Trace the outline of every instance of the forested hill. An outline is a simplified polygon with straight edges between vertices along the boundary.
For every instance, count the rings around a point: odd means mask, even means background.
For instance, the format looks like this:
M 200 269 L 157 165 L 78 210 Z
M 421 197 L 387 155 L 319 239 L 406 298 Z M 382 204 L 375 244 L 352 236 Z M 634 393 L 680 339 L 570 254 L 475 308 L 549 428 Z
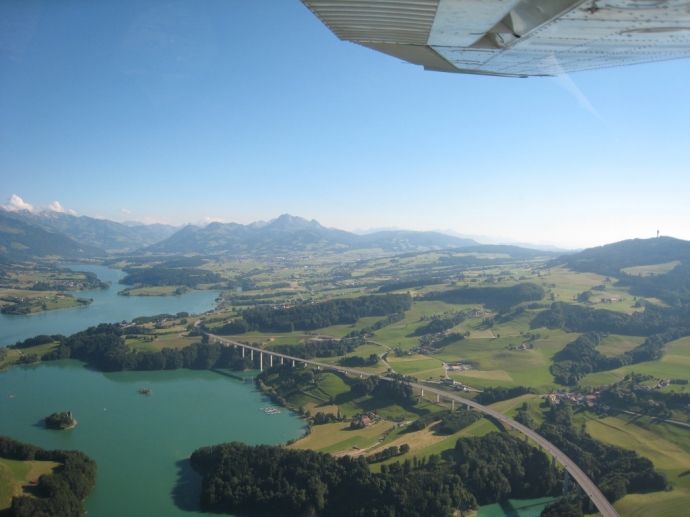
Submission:
M 690 242 L 670 237 L 660 237 L 647 239 L 632 239 L 587 249 L 575 254 L 562 256 L 550 262 L 552 266 L 562 264 L 575 271 L 584 272 L 593 272 L 605 275 L 618 276 L 621 269 L 638 266 L 662 264 L 679 261 L 685 264 L 690 264 Z
M 476 241 L 450 236 L 435 232 L 386 231 L 365 235 L 359 235 L 341 230 L 324 227 L 315 220 L 309 220 L 285 214 L 268 223 L 254 223 L 247 225 L 232 223 L 213 223 L 203 228 L 189 225 L 164 241 L 147 248 L 149 252 L 178 253 L 205 253 L 224 252 L 235 255 L 249 254 L 258 255 L 273 255 L 294 252 L 340 252 L 363 249 L 379 249 L 386 252 L 402 252 L 452 248 L 476 245 Z
M 31 224 L 39 226 L 50 231 L 59 232 L 75 240 L 83 246 L 89 246 L 111 251 L 121 251 L 141 248 L 161 241 L 169 237 L 179 229 L 169 225 L 157 224 L 153 225 L 133 224 L 128 225 L 104 219 L 98 219 L 85 216 L 77 216 L 66 213 L 48 210 L 41 212 L 31 212 L 27 210 L 4 212 L 6 216 Z
M 92 246 L 88 246 L 78 243 L 74 240 L 62 234 L 49 231 L 33 224 L 22 221 L 9 216 L 6 211 L 0 211 L 0 257 L 12 260 L 25 260 L 39 257 L 58 256 L 66 258 L 79 258 L 101 256 L 105 254 L 102 250 Z

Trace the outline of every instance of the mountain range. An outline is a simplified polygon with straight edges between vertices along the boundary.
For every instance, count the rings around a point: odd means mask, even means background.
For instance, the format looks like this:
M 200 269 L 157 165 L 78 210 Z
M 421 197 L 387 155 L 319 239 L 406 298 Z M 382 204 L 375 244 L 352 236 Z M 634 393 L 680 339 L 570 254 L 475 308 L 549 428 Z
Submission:
M 180 229 L 170 225 L 159 224 L 145 225 L 129 225 L 108 220 L 94 218 L 86 216 L 77 216 L 62 212 L 48 210 L 40 212 L 32 212 L 28 210 L 2 211 L 5 216 L 35 225 L 50 232 L 57 231 L 84 245 L 93 247 L 110 252 L 118 252 L 139 249 L 166 239 Z
M 0 209 L 0 255 L 16 258 L 40 257 L 58 255 L 67 257 L 86 256 L 103 256 L 109 253 L 144 252 L 158 254 L 219 253 L 231 255 L 277 255 L 297 252 L 318 253 L 336 253 L 355 250 L 378 250 L 384 253 L 396 253 L 465 247 L 479 245 L 475 240 L 455 237 L 436 232 L 420 232 L 401 230 L 380 231 L 365 236 L 331 228 L 327 228 L 315 221 L 285 214 L 268 222 L 261 221 L 245 225 L 234 223 L 211 223 L 204 227 L 189 225 L 182 228 L 159 224 L 150 225 L 123 223 L 53 211 L 33 212 L 27 210 L 9 211 Z
M 104 255 L 103 251 L 95 247 L 82 244 L 61 233 L 44 229 L 36 225 L 8 215 L 6 211 L 0 211 L 0 259 L 23 260 L 35 257 L 45 257 L 58 256 L 66 258 L 84 258 Z
M 187 253 L 192 251 L 205 254 L 220 252 L 231 254 L 273 255 L 294 252 L 339 252 L 368 249 L 391 253 L 463 247 L 477 245 L 475 240 L 454 237 L 436 232 L 420 232 L 400 230 L 375 232 L 367 235 L 359 235 L 341 230 L 325 227 L 314 220 L 284 214 L 268 223 L 262 222 L 245 225 L 234 223 L 212 223 L 203 228 L 192 226 L 186 226 L 166 240 L 145 248 L 145 251 L 156 253 Z

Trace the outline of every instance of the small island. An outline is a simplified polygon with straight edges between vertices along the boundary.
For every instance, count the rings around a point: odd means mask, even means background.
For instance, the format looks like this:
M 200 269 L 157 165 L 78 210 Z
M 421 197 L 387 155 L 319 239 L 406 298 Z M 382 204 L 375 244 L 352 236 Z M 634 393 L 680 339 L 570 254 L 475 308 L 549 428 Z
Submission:
M 46 417 L 45 418 L 45 424 L 46 428 L 50 429 L 59 430 L 63 430 L 70 429 L 76 426 L 77 422 L 72 416 L 72 411 L 67 411 L 69 412 L 54 413 Z
M 147 388 L 141 388 L 143 389 L 139 389 L 138 392 L 140 394 L 147 395 L 151 395 L 153 391 Z

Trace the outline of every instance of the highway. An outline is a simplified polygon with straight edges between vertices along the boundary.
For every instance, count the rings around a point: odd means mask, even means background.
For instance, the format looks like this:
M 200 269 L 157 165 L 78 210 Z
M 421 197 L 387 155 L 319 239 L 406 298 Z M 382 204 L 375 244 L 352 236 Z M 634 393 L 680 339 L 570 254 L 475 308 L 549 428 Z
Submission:
M 566 469 L 597 508 L 603 517 L 620 517 L 617 512 L 595 485 L 579 467 L 554 445 L 535 432 L 497 411 L 455 394 L 429 387 L 425 385 L 414 383 L 409 383 L 414 387 L 469 406 L 522 433 L 531 439 L 544 450 L 549 453 Z M 308 360 L 258 348 L 226 339 L 212 334 L 208 334 L 209 338 L 213 339 L 220 343 L 240 347 L 283 359 L 312 365 L 324 369 L 328 369 L 361 376 L 372 376 L 376 374 L 355 369 Z M 382 376 L 381 380 L 393 380 Z

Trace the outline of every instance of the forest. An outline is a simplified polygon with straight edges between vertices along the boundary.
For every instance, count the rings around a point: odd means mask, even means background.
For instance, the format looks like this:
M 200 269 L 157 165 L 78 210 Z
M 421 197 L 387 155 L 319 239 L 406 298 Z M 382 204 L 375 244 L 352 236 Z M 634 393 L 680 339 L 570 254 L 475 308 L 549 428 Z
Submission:
M 62 464 L 51 474 L 40 475 L 36 488 L 36 497 L 13 497 L 9 513 L 10 517 L 81 517 L 85 512 L 82 501 L 87 497 L 95 485 L 97 469 L 96 463 L 82 452 L 76 451 L 55 450 L 51 451 L 19 442 L 8 437 L 0 436 L 0 457 L 20 461 L 50 461 Z
M 316 514 L 337 517 L 417 517 L 424 515 L 439 517 L 450 517 L 457 508 L 467 510 L 476 508 L 475 498 L 463 487 L 459 477 L 448 468 L 439 464 L 413 467 L 409 460 L 402 465 L 383 466 L 379 474 L 371 473 L 364 457 L 352 458 L 348 456 L 340 458 L 307 450 L 292 450 L 276 446 L 251 446 L 235 442 L 195 450 L 190 459 L 192 468 L 203 476 L 201 502 L 203 510 L 209 511 L 259 516 Z

